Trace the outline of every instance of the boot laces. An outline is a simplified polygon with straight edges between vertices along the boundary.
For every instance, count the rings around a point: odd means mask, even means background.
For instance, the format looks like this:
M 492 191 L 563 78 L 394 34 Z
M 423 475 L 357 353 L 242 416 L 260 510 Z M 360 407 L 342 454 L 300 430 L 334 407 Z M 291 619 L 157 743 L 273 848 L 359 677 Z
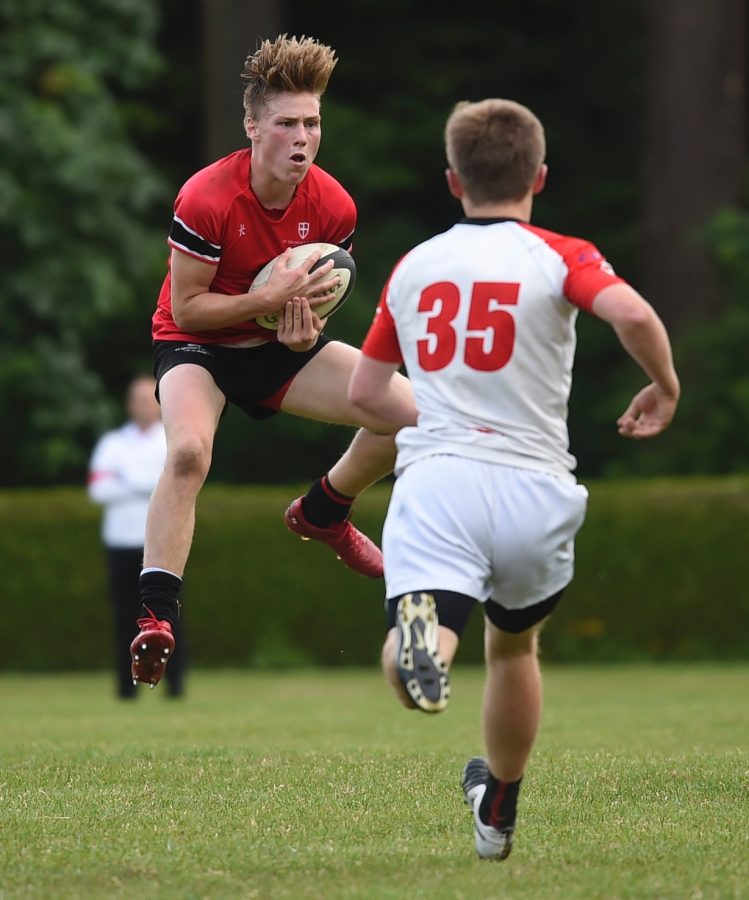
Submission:
M 148 612 L 149 615 L 137 619 L 136 622 L 137 626 L 142 630 L 156 630 L 169 631 L 171 634 L 171 626 L 167 621 L 158 619 L 155 615 L 152 610 L 144 605 L 144 609 Z

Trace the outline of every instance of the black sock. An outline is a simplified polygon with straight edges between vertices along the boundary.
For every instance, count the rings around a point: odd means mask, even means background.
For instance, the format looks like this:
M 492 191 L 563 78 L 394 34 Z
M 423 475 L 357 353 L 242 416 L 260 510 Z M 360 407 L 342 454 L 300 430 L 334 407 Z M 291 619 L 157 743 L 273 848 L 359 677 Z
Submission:
M 139 585 L 140 589 L 140 598 L 144 608 L 144 617 L 151 611 L 159 620 L 166 620 L 174 627 L 179 617 L 179 609 L 180 605 L 179 596 L 182 580 L 177 576 L 165 571 L 148 571 L 140 575 Z
M 514 825 L 516 814 L 517 801 L 522 779 L 513 782 L 501 781 L 490 774 L 487 783 L 487 788 L 479 808 L 479 816 L 484 823 L 498 829 L 506 828 Z
M 302 501 L 302 507 L 305 517 L 309 523 L 318 528 L 325 528 L 334 523 L 344 521 L 349 515 L 354 498 L 341 494 L 331 485 L 327 474 L 313 483 Z

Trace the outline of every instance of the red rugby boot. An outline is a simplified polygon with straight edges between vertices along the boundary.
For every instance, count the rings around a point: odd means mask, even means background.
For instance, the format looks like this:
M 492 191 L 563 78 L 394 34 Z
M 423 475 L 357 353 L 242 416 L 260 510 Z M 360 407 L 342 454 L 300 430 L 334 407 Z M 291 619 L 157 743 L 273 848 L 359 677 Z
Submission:
M 153 688 L 163 676 L 169 656 L 173 653 L 175 645 L 171 624 L 167 621 L 157 619 L 151 610 L 144 606 L 149 615 L 138 619 L 136 623 L 141 630 L 131 644 L 130 649 L 132 660 L 132 666 L 131 670 L 134 683 L 138 681 L 149 684 Z
M 308 522 L 304 515 L 302 507 L 302 497 L 293 501 L 286 511 L 284 517 L 288 529 L 305 540 L 318 540 L 331 547 L 343 563 L 356 572 L 374 578 L 383 576 L 382 551 L 365 535 L 353 526 L 348 519 L 342 522 L 334 523 L 326 528 L 319 528 Z

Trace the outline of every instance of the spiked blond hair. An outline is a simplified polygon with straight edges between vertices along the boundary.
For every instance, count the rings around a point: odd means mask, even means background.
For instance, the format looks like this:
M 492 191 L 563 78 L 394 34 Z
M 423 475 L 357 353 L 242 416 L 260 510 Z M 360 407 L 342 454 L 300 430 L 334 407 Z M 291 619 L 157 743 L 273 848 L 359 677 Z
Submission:
M 259 118 L 264 103 L 278 92 L 311 93 L 319 98 L 324 92 L 337 59 L 332 49 L 312 38 L 305 37 L 297 38 L 281 34 L 274 41 L 264 40 L 256 51 L 246 58 L 242 77 L 247 83 L 244 92 L 243 102 L 246 115 L 255 119 Z
M 450 167 L 459 175 L 468 199 L 476 203 L 511 201 L 520 200 L 531 187 L 545 157 L 545 136 L 542 124 L 528 108 L 512 101 L 501 99 L 487 99 L 476 103 L 462 102 L 457 104 L 447 121 L 445 132 L 446 154 Z

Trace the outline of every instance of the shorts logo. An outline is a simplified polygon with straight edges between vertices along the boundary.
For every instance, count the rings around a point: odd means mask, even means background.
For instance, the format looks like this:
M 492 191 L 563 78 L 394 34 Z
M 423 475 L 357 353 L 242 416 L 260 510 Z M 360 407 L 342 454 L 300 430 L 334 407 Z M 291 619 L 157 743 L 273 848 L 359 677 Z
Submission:
M 174 352 L 179 352 L 192 353 L 206 355 L 212 355 L 210 351 L 202 345 L 195 343 L 188 343 L 182 346 L 178 346 L 174 348 Z
M 298 222 L 298 232 L 301 239 L 305 239 L 308 235 L 310 230 L 310 222 Z

